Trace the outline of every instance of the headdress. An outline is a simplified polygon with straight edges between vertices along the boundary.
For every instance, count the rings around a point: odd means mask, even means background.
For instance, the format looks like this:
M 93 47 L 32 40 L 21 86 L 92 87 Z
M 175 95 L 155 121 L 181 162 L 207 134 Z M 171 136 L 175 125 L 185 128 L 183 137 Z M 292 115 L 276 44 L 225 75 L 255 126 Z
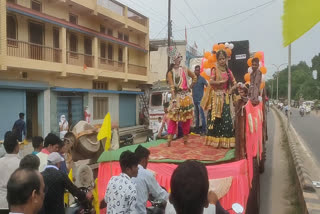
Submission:
M 170 58 L 170 61 L 173 62 L 180 57 L 182 57 L 181 53 L 180 53 L 176 47 L 170 46 L 169 48 L 168 46 L 167 53 Z

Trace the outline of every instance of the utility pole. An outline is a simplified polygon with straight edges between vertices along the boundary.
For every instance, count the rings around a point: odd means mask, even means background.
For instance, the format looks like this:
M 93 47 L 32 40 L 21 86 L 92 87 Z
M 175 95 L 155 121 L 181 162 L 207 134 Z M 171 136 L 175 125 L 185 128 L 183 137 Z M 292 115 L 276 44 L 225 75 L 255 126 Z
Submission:
M 274 83 L 274 79 L 272 79 L 272 87 L 271 98 L 273 101 L 273 97 Z
M 168 51 L 171 45 L 171 36 L 172 32 L 171 19 L 171 0 L 168 0 Z M 168 68 L 169 70 L 170 62 L 170 58 L 168 55 Z
M 289 44 L 288 49 L 288 108 L 289 106 L 288 111 L 288 127 L 287 127 L 289 131 L 290 124 L 290 120 L 291 106 L 291 44 Z
M 278 82 L 280 71 L 280 67 L 287 64 L 288 63 L 284 63 L 278 66 L 274 64 L 271 64 L 276 67 L 277 71 L 276 70 L 277 84 L 277 88 L 276 99 L 278 100 L 279 99 L 278 95 L 278 91 L 279 87 L 278 86 Z

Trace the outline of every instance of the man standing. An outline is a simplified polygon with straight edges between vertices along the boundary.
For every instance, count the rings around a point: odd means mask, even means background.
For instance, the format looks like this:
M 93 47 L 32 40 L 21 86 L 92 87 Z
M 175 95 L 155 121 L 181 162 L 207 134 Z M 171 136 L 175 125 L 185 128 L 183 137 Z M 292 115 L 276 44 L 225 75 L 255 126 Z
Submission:
M 259 59 L 257 58 L 253 58 L 252 61 L 252 72 L 250 75 L 250 84 L 248 94 L 248 96 L 251 102 L 254 106 L 260 104 L 258 103 L 262 101 L 262 98 L 260 94 L 260 87 L 262 78 L 262 74 L 260 70 L 259 69 Z
M 12 174 L 8 182 L 7 187 L 8 191 L 7 195 L 7 199 L 10 209 L 10 214 L 18 213 L 25 214 L 33 214 L 37 213 L 41 208 L 43 204 L 44 195 L 44 191 L 45 187 L 43 178 L 41 174 L 36 170 L 29 168 L 19 168 Z
M 55 134 L 49 133 L 45 139 L 44 144 L 44 148 L 36 155 L 39 157 L 40 161 L 40 165 L 39 170 L 40 172 L 44 171 L 45 168 L 47 164 L 47 159 L 49 154 L 53 152 L 58 152 L 59 149 L 61 144 L 62 144 L 62 140 L 57 136 Z
M 0 158 L 0 170 L 1 174 L 0 179 L 0 209 L 4 209 L 8 210 L 8 204 L 6 199 L 7 193 L 7 183 L 11 175 L 19 166 L 20 160 L 18 156 L 19 150 L 19 145 L 18 140 L 16 135 L 10 131 L 5 134 L 4 146 L 7 154 L 4 157 Z
M 71 181 L 66 174 L 59 170 L 61 163 L 64 159 L 60 155 L 60 154 L 56 152 L 51 152 L 48 157 L 48 164 L 45 169 L 42 173 L 45 185 L 47 190 L 44 201 L 43 208 L 40 213 L 47 214 L 64 214 L 64 196 L 65 190 L 68 190 L 72 195 L 78 199 L 81 204 L 85 206 L 89 203 L 86 197 L 89 199 L 92 197 L 92 193 L 90 192 L 86 194 L 78 189 Z
M 200 66 L 198 65 L 195 66 L 195 70 L 194 72 L 197 77 L 197 81 L 194 85 L 192 91 L 194 106 L 195 110 L 196 126 L 196 133 L 206 134 L 206 121 L 203 109 L 202 108 L 200 105 L 200 103 L 202 99 L 204 91 L 204 89 L 208 84 L 206 80 L 201 76 L 200 75 Z M 201 132 L 199 129 L 199 111 L 201 115 L 202 127 Z
M 16 120 L 12 129 L 12 132 L 17 135 L 19 142 L 22 142 L 22 134 L 23 134 L 25 138 L 26 133 L 25 128 L 24 113 L 19 113 L 19 119 L 17 121 Z
M 162 200 L 167 201 L 168 197 L 168 193 L 159 185 L 154 176 L 151 172 L 147 170 L 148 161 L 149 159 L 150 151 L 144 147 L 140 145 L 136 148 L 135 152 L 135 156 L 136 155 L 139 161 L 138 170 L 138 174 L 136 178 L 132 178 L 132 181 L 136 184 L 137 194 L 136 212 L 140 214 L 148 213 L 146 211 L 146 207 L 149 196 L 150 193 L 154 199 L 158 200 Z
M 137 193 L 135 184 L 131 180 L 132 177 L 136 177 L 138 173 L 138 160 L 136 156 L 132 151 L 126 151 L 121 154 L 120 159 L 120 164 L 122 172 L 119 176 L 113 176 L 110 180 L 108 184 L 104 200 L 107 205 L 107 214 L 123 213 L 128 214 L 136 213 L 136 201 Z

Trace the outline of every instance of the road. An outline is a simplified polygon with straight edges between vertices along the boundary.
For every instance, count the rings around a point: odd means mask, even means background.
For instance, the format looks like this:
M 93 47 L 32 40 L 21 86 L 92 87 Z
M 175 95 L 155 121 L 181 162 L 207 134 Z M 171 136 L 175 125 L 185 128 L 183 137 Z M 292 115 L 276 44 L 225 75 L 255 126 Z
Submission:
M 320 155 L 319 150 L 320 152 L 320 117 L 317 116 L 313 113 L 310 114 L 303 117 L 300 116 L 298 109 L 294 108 L 292 108 L 291 122 L 296 131 L 303 140 L 308 147 L 309 147 L 309 151 L 311 151 L 312 155 L 319 164 L 320 162 Z

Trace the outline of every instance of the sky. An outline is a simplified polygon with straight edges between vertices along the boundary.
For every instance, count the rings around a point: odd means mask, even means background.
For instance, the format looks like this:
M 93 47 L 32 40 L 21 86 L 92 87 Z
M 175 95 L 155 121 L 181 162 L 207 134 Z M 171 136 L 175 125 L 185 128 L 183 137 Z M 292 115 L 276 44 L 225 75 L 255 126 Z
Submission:
M 281 18 L 283 13 L 283 0 L 179 0 L 171 0 L 171 18 L 173 21 L 173 40 L 181 40 L 185 39 L 185 28 L 187 28 L 187 39 L 189 45 L 197 44 L 201 53 L 204 49 L 211 52 L 213 44 L 223 41 L 228 41 L 249 40 L 250 46 L 250 52 L 261 51 L 265 52 L 265 63 L 268 70 L 266 79 L 271 78 L 276 69 L 272 64 L 279 65 L 288 62 L 288 48 L 282 47 L 282 22 Z M 168 0 L 117 0 L 149 18 L 150 34 L 150 39 L 162 39 L 167 38 L 167 30 Z M 292 64 L 296 64 L 303 60 L 311 67 L 311 59 L 320 52 L 320 47 L 319 43 L 320 37 L 320 22 L 308 32 L 292 44 Z M 201 27 L 195 27 L 200 25 L 204 25 Z M 286 67 L 282 66 L 280 70 Z

